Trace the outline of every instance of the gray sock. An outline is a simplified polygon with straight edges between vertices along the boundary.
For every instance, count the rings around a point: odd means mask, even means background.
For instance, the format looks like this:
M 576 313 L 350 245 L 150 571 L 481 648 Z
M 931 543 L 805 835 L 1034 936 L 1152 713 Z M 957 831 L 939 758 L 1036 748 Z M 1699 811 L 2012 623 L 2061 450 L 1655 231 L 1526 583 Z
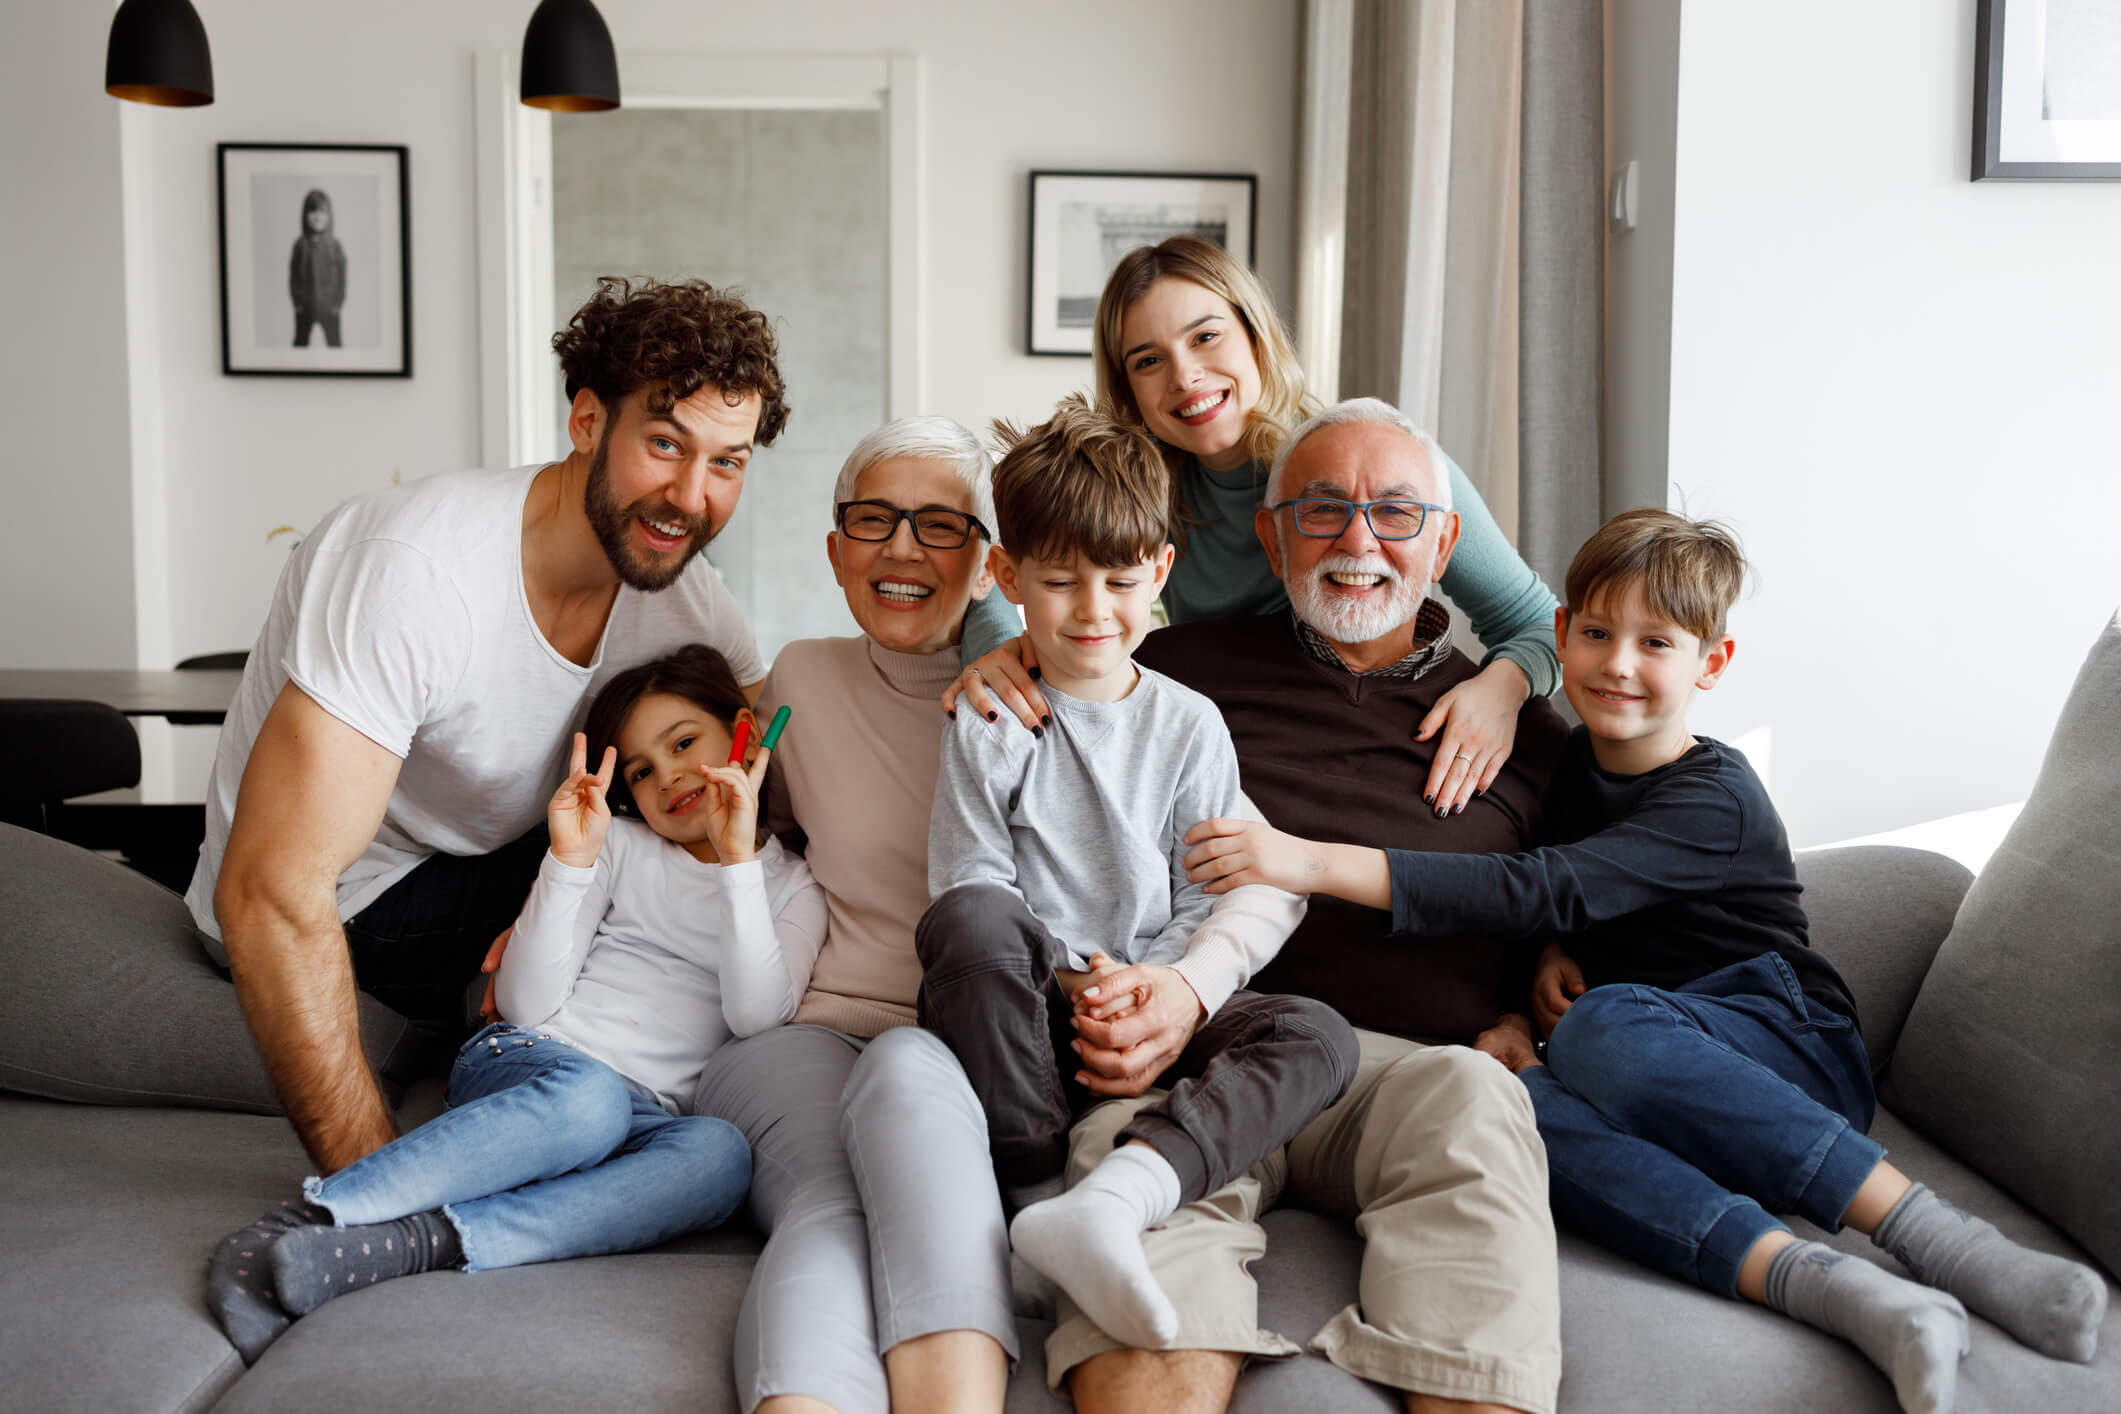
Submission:
M 276 1298 L 269 1261 L 270 1248 L 286 1233 L 308 1224 L 331 1221 L 326 1210 L 305 1202 L 279 1204 L 255 1222 L 229 1235 L 217 1245 L 210 1260 L 207 1287 L 207 1305 L 246 1365 L 252 1364 L 289 1324 L 291 1319 Z
M 1959 1302 L 1950 1296 L 1894 1276 L 1872 1264 L 1809 1241 L 1793 1241 L 1771 1259 L 1765 1278 L 1766 1305 L 1854 1344 L 1891 1379 L 1902 1408 L 1910 1414 L 1949 1414 L 1954 1402 L 1958 1362 L 1968 1348 L 1967 1317 Z
M 342 1228 L 329 1226 L 303 1227 L 281 1238 L 270 1253 L 275 1285 L 281 1303 L 292 1316 L 305 1315 L 333 1297 L 395 1277 L 462 1265 L 462 1249 L 456 1229 L 438 1209 L 378 1224 Z
M 1907 1192 L 1877 1228 L 1872 1241 L 1901 1262 L 1917 1281 L 1952 1293 L 1970 1309 L 2004 1328 L 2022 1343 L 2050 1357 L 2086 1364 L 2093 1358 L 2107 1302 L 2105 1281 L 2084 1265 L 2016 1245 L 1986 1221 L 1963 1212 L 1918 1182 Z

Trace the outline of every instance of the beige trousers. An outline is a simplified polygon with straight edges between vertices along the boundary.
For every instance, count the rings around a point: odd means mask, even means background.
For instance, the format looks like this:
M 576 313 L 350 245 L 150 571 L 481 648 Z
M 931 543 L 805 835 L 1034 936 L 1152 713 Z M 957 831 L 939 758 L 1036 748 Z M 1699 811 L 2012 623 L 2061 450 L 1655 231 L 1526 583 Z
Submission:
M 1341 1311 L 1312 1339 L 1312 1348 L 1352 1374 L 1409 1391 L 1553 1414 L 1561 1370 L 1557 1257 L 1545 1157 L 1525 1087 L 1492 1058 L 1467 1048 L 1430 1046 L 1360 1030 L 1361 1062 L 1350 1090 L 1289 1143 L 1230 1184 L 1187 1206 L 1143 1238 L 1151 1266 L 1179 1312 L 1181 1332 L 1173 1348 L 1226 1350 L 1262 1356 L 1294 1356 L 1300 1347 L 1257 1326 L 1257 1289 L 1247 1269 L 1266 1250 L 1259 1215 L 1282 1200 L 1353 1220 L 1366 1242 L 1357 1303 Z M 1162 1092 L 1107 1103 L 1088 1112 L 1073 1129 L 1067 1181 L 1077 1182 L 1106 1155 L 1133 1113 Z M 1048 1381 L 1058 1390 L 1070 1368 L 1117 1345 L 1062 1294 L 1047 1352 Z

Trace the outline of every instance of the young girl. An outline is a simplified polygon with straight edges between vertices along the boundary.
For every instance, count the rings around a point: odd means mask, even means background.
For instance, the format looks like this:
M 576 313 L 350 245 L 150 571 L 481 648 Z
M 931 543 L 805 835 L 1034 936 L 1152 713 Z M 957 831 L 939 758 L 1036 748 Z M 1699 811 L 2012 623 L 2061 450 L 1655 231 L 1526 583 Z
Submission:
M 547 808 L 551 847 L 501 963 L 496 986 L 501 1021 L 475 1034 L 458 1053 L 441 1116 L 329 1177 L 305 1179 L 302 1206 L 290 1205 L 223 1242 L 211 1305 L 248 1361 L 288 1324 L 336 1295 L 414 1272 L 453 1267 L 470 1271 L 636 1249 L 723 1221 L 748 1193 L 751 1154 L 741 1132 L 721 1119 L 680 1114 L 710 1053 L 725 1041 L 775 1027 L 792 1017 L 825 934 L 825 898 L 801 860 L 770 839 L 758 845 L 757 798 L 770 753 L 761 749 L 746 768 L 731 762 L 734 732 L 754 718 L 725 659 L 696 644 L 615 677 L 599 694 L 573 744 L 570 774 Z M 606 805 L 614 773 L 627 789 Z
M 1097 394 L 1118 416 L 1144 424 L 1166 450 L 1184 541 L 1161 597 L 1170 623 L 1286 611 L 1289 600 L 1253 529 L 1268 470 L 1287 433 L 1319 409 L 1265 288 L 1251 270 L 1211 241 L 1182 235 L 1126 254 L 1108 277 L 1092 328 Z M 1557 600 L 1506 539 L 1461 469 L 1447 466 L 1461 533 L 1441 587 L 1468 616 L 1474 635 L 1492 650 L 1480 674 L 1446 693 L 1420 724 L 1417 740 L 1441 737 L 1424 790 L 1425 805 L 1441 817 L 1456 812 L 1494 781 L 1512 752 L 1518 710 L 1531 693 L 1551 694 L 1559 681 L 1550 631 Z M 963 638 L 967 668 L 943 699 L 948 709 L 962 690 L 974 709 L 990 717 L 1001 704 L 1029 726 L 1039 724 L 1046 709 L 1031 678 L 1037 669 L 998 595 L 991 595 L 968 618 Z

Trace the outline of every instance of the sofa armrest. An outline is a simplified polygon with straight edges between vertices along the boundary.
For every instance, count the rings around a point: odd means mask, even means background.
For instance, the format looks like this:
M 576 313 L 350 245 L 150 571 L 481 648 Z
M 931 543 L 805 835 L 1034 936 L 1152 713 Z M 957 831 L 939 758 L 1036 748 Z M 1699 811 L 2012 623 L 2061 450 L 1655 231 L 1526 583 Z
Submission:
M 1953 922 L 1973 875 L 1956 861 L 1928 851 L 1890 846 L 1851 846 L 1804 853 L 1796 861 L 1814 946 L 1837 968 L 1853 993 L 1874 1073 L 1882 1071 L 1889 1060 L 1922 981 Z

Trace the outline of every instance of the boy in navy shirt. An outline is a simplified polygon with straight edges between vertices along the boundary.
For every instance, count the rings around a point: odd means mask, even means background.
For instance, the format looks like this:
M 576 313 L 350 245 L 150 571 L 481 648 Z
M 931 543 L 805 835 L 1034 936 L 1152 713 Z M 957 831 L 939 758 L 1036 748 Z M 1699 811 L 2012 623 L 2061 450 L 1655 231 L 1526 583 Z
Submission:
M 1609 520 L 1571 562 L 1557 625 L 1564 690 L 1580 718 L 1547 797 L 1549 846 L 1512 856 L 1419 853 L 1300 841 L 1252 821 L 1212 821 L 1193 832 L 1188 874 L 1213 890 L 1262 881 L 1393 910 L 1395 932 L 1418 936 L 1489 932 L 1547 941 L 1535 973 L 1532 1008 L 1550 1039 L 1538 1048 L 1532 1018 L 1506 1014 L 1477 1044 L 1519 1074 L 1530 1091 L 1549 1156 L 1552 1200 L 1561 1217 L 1621 1252 L 1713 1291 L 1760 1302 L 1853 1342 L 1891 1377 L 1905 1409 L 1949 1410 L 1967 1337 L 1965 1304 L 2051 1358 L 2090 1360 L 2107 1299 L 2103 1281 L 2084 1266 L 2021 1248 L 1884 1161 L 1884 1149 L 1865 1135 L 1876 1103 L 1852 997 L 1834 968 L 1810 946 L 1787 836 L 1760 780 L 1737 750 L 1687 732 L 1691 697 L 1716 685 L 1736 649 L 1724 620 L 1745 574 L 1740 549 L 1724 528 L 1645 508 Z M 1903 1264 L 1914 1281 L 1795 1236 L 1772 1212 L 1795 1212 L 1830 1232 L 1853 1225 Z

